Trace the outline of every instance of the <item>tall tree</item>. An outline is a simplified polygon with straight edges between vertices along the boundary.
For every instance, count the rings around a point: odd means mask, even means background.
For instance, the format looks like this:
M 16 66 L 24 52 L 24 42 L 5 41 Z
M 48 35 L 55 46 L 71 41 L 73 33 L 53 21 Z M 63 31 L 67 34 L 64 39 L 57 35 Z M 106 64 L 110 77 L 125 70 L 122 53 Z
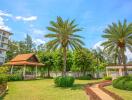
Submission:
M 33 51 L 33 44 L 32 37 L 31 36 L 27 34 L 26 38 L 25 39 L 26 48 L 26 52 L 29 53 Z
M 123 24 L 122 22 L 121 24 L 120 20 L 118 23 L 112 23 L 112 25 L 107 25 L 109 26 L 105 29 L 104 33 L 105 32 L 104 36 L 103 34 L 102 37 L 107 39 L 106 40 L 104 43 L 101 44 L 105 47 L 103 48 L 109 52 L 107 53 L 111 53 L 116 50 L 117 47 L 119 51 L 118 50 L 118 55 L 120 52 L 121 56 L 121 64 L 124 65 L 124 74 L 127 75 L 127 70 L 125 64 L 126 64 L 126 60 L 125 53 L 127 47 L 132 53 L 132 23 L 127 24 L 127 22 L 125 19 Z
M 53 39 L 49 41 L 48 44 L 47 44 L 50 50 L 54 50 L 58 48 L 60 48 L 62 50 L 63 56 L 63 76 L 66 76 L 66 63 L 67 55 L 67 51 L 69 48 L 70 46 L 73 50 L 74 48 L 76 49 L 81 48 L 82 44 L 83 45 L 85 44 L 79 39 L 83 37 L 80 36 L 75 34 L 77 32 L 81 31 L 81 29 L 77 27 L 76 23 L 75 25 L 75 20 L 70 21 L 68 20 L 64 20 L 60 17 L 57 17 L 57 21 L 56 22 L 52 21 L 50 22 L 51 26 L 47 27 L 48 30 L 52 32 L 53 33 L 47 34 L 46 33 L 45 37 Z

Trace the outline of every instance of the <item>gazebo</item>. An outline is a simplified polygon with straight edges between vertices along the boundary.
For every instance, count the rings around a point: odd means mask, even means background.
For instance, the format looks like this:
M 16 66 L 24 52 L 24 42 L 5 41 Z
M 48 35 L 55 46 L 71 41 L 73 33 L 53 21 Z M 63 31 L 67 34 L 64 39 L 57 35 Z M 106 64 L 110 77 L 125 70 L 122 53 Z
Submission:
M 3 65 L 6 65 L 11 67 L 10 73 L 12 74 L 13 72 L 13 68 L 16 67 L 20 67 L 21 68 L 22 66 L 23 70 L 22 74 L 24 79 L 28 79 L 28 76 L 30 75 L 26 75 L 25 70 L 27 66 L 35 67 L 35 79 L 37 76 L 37 68 L 40 66 L 44 66 L 44 64 L 40 63 L 37 57 L 34 53 L 29 53 L 31 54 L 20 54 L 18 55 L 14 58 L 8 62 Z
M 106 72 L 107 76 L 112 76 L 112 74 L 115 74 L 117 76 L 123 76 L 124 74 L 124 65 L 110 65 L 106 67 Z M 128 74 L 132 74 L 132 65 L 125 65 L 128 72 Z

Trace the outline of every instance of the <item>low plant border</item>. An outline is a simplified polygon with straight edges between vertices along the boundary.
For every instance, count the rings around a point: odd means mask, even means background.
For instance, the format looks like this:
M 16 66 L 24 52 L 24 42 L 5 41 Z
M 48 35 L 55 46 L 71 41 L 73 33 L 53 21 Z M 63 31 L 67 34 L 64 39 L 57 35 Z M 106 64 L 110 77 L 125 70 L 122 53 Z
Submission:
M 108 82 L 100 83 L 98 86 L 99 88 L 107 94 L 111 96 L 113 99 L 118 100 L 125 100 L 123 98 L 116 94 L 104 88 L 104 87 L 112 84 L 112 81 L 110 81 Z
M 7 90 L 8 92 L 8 86 L 6 82 L 6 89 L 0 93 L 0 97 L 4 96 L 6 92 Z

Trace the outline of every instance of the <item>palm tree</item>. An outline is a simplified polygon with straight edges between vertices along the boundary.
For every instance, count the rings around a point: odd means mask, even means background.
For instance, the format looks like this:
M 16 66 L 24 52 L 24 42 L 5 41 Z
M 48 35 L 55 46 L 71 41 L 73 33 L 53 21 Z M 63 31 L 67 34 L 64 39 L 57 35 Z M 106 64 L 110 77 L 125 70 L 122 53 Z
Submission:
M 106 34 L 102 35 L 102 37 L 107 39 L 106 40 L 104 43 L 101 44 L 104 46 L 104 50 L 106 50 L 110 53 L 109 54 L 113 52 L 117 49 L 118 49 L 118 56 L 120 53 L 121 64 L 124 65 L 124 74 L 127 75 L 127 70 L 125 64 L 126 64 L 126 60 L 125 53 L 126 49 L 129 49 L 132 53 L 132 23 L 128 24 L 127 25 L 127 21 L 125 19 L 123 24 L 122 22 L 121 24 L 120 20 L 117 25 L 117 23 L 112 23 L 112 25 L 108 25 L 108 29 L 107 27 L 104 32 Z
M 47 27 L 48 30 L 52 32 L 53 33 L 46 34 L 45 37 L 53 39 L 51 40 L 47 43 L 47 45 L 50 50 L 54 50 L 58 48 L 60 48 L 60 49 L 63 53 L 63 75 L 66 76 L 66 63 L 67 55 L 67 51 L 69 48 L 74 49 L 80 49 L 84 44 L 81 40 L 82 37 L 78 35 L 74 34 L 77 32 L 81 31 L 81 29 L 77 27 L 76 23 L 75 25 L 75 20 L 70 21 L 68 20 L 64 20 L 60 17 L 57 17 L 57 22 L 52 21 L 50 22 L 51 26 Z

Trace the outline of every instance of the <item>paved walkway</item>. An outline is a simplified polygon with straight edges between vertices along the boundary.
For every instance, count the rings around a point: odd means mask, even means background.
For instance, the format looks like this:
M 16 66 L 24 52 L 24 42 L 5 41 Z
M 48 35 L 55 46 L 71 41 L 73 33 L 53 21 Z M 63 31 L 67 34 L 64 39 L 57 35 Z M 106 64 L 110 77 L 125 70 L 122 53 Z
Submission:
M 90 89 L 94 92 L 103 100 L 115 100 L 113 98 L 104 92 L 100 89 L 98 87 L 99 84 L 96 84 L 90 87 Z

